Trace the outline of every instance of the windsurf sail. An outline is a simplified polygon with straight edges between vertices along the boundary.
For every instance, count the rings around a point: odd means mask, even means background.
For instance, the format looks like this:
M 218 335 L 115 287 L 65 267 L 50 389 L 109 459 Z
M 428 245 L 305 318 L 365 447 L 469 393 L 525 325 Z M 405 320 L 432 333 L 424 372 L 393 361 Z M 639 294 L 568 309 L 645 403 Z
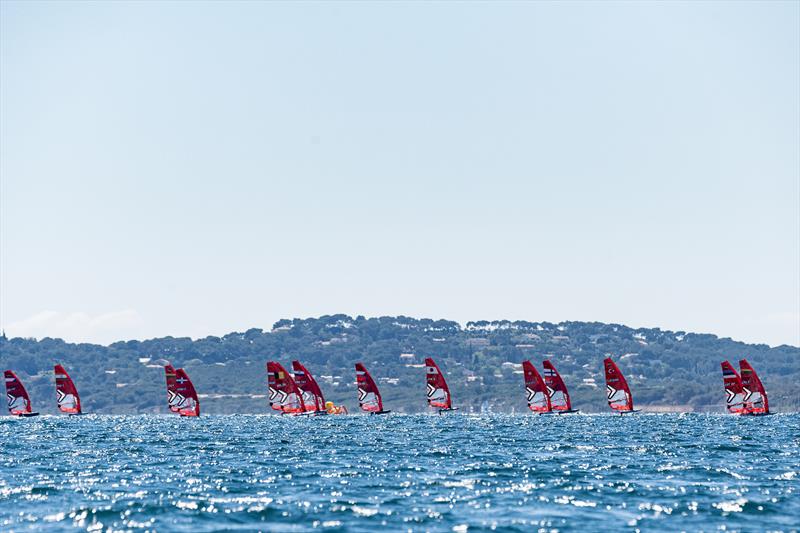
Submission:
M 305 412 L 305 407 L 301 391 L 290 374 L 278 363 L 270 360 L 267 364 L 269 395 L 270 406 L 274 409 L 286 413 L 295 414 Z
M 373 379 L 362 363 L 356 363 L 355 366 L 359 404 L 362 410 L 373 413 L 380 413 L 384 411 L 382 402 L 382 398 L 378 388 Z
M 179 401 L 176 388 L 176 370 L 170 363 L 164 367 L 165 371 L 168 404 L 168 408 L 173 412 L 179 412 L 180 409 L 178 405 Z
M 449 388 L 443 375 L 438 366 L 432 358 L 425 358 L 427 385 L 427 401 L 430 406 L 442 409 L 452 409 L 452 400 Z
M 320 388 L 312 375 L 299 361 L 295 360 L 292 364 L 295 383 L 301 391 L 306 412 L 326 412 L 325 401 Z
M 524 377 L 524 381 L 527 397 L 528 406 L 531 411 L 540 413 L 545 412 L 549 412 L 551 409 L 550 399 L 544 381 L 539 373 L 530 361 L 527 360 L 522 362 Z
M 757 374 L 750 364 L 745 359 L 741 359 L 739 363 L 741 374 L 741 378 L 744 396 L 743 400 L 746 414 L 769 414 L 769 407 L 767 395 L 763 385 Z
M 181 416 L 196 417 L 200 415 L 200 406 L 198 396 L 192 383 L 184 369 L 178 368 L 176 371 L 175 388 L 177 400 L 176 405 Z
M 623 412 L 633 410 L 633 402 L 629 387 L 625 378 L 615 363 L 611 358 L 606 358 L 604 362 L 608 404 L 612 410 Z
M 726 394 L 726 407 L 730 413 L 739 414 L 745 411 L 743 383 L 740 376 L 730 362 L 726 360 L 721 363 L 723 377 L 724 387 Z
M 568 412 L 572 411 L 571 400 L 566 385 L 558 372 L 554 366 L 548 359 L 543 362 L 544 372 L 544 379 L 550 399 L 551 409 L 554 411 L 563 411 Z
M 80 398 L 74 383 L 62 365 L 56 363 L 54 370 L 56 384 L 57 402 L 57 406 L 61 412 L 69 414 L 81 414 L 81 405 Z
M 4 373 L 7 396 L 7 404 L 10 415 L 23 415 L 32 414 L 30 398 L 24 386 L 14 372 L 7 369 Z

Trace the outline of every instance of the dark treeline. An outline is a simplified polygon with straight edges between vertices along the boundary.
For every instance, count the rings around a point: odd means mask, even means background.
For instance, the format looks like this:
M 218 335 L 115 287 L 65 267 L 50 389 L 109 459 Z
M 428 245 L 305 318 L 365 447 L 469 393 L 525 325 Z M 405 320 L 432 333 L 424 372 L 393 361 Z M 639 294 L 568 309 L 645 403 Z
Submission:
M 765 384 L 773 411 L 797 411 L 800 407 L 800 347 L 752 345 L 710 335 L 584 322 L 545 323 L 498 321 L 469 322 L 465 328 L 453 321 L 391 317 L 369 318 L 337 315 L 280 321 L 269 331 L 255 329 L 200 339 L 166 337 L 142 341 L 117 342 L 108 346 L 67 343 L 59 339 L 0 338 L 0 367 L 15 370 L 28 388 L 35 410 L 55 413 L 53 363 L 64 364 L 77 384 L 86 412 L 111 413 L 166 413 L 163 365 L 168 362 L 186 368 L 198 389 L 204 413 L 270 413 L 266 396 L 265 361 L 275 359 L 287 365 L 295 358 L 304 362 L 329 398 L 357 413 L 353 364 L 364 361 L 381 387 L 386 407 L 403 413 L 425 410 L 424 357 L 433 356 L 445 372 L 456 404 L 465 410 L 524 411 L 526 407 L 519 362 L 530 358 L 541 370 L 541 360 L 550 357 L 568 384 L 576 408 L 589 412 L 606 410 L 602 359 L 611 354 L 627 376 L 637 405 L 653 410 L 723 411 L 724 399 L 719 361 L 746 358 L 755 366 Z

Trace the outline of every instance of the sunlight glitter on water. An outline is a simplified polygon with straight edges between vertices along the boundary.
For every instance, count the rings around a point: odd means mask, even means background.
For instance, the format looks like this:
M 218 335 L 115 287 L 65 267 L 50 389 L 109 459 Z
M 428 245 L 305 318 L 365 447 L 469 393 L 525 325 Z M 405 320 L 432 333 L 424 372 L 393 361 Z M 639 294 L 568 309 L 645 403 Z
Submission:
M 4 530 L 48 529 L 210 531 L 219 529 L 372 531 L 379 527 L 397 530 L 529 529 L 580 530 L 588 520 L 611 529 L 635 527 L 651 530 L 716 529 L 789 531 L 797 529 L 800 450 L 800 415 L 745 420 L 737 417 L 660 415 L 632 417 L 576 416 L 568 419 L 526 416 L 461 416 L 392 415 L 384 417 L 351 416 L 313 419 L 272 416 L 208 416 L 196 421 L 163 416 L 0 419 L 0 524 Z

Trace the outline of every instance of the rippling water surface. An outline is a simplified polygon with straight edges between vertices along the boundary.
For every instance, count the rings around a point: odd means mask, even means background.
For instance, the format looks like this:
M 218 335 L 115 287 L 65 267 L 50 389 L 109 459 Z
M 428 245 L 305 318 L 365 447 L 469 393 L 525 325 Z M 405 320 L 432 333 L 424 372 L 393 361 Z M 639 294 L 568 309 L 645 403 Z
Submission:
M 195 420 L 164 416 L 101 416 L 0 419 L 0 530 L 50 529 L 198 531 L 231 530 L 301 531 L 319 529 L 335 531 L 414 530 L 557 530 L 598 529 L 733 530 L 797 530 L 800 525 L 800 415 L 747 418 L 714 415 L 552 416 L 454 415 L 407 415 L 330 417 L 208 416 Z

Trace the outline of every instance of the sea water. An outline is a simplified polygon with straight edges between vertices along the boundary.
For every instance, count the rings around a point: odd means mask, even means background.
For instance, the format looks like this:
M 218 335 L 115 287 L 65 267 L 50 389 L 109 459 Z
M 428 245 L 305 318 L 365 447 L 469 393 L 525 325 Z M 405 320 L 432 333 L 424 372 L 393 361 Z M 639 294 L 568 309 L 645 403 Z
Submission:
M 172 416 L 111 416 L 0 418 L 0 530 L 45 530 L 274 531 L 377 531 L 690 530 L 790 531 L 800 529 L 800 415 L 781 415 L 759 418 L 713 415 L 595 415 L 591 416 L 477 415 L 450 413 L 446 415 L 322 416 L 314 417 L 229 415 L 186 419 Z

